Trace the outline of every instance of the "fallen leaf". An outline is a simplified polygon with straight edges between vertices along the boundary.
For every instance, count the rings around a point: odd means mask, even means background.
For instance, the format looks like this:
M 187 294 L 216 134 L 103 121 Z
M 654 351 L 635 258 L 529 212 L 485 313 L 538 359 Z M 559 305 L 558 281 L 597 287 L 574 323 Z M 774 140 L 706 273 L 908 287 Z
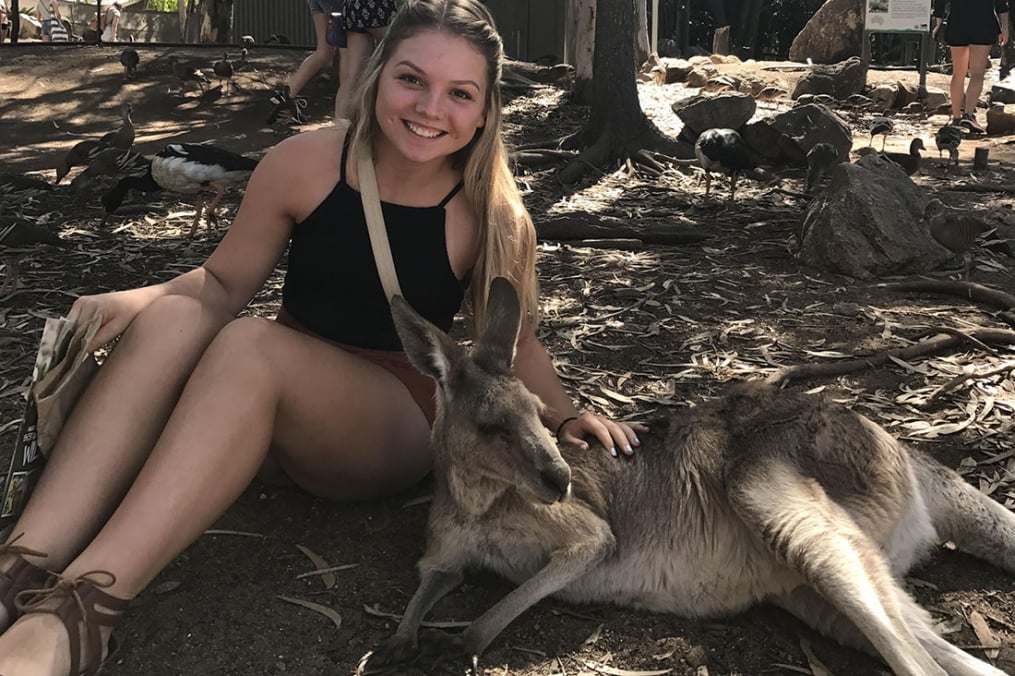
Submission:
M 322 572 L 325 571 L 330 571 L 330 566 L 322 557 L 303 545 L 297 544 L 295 546 L 312 562 L 315 567 L 316 571 L 321 571 L 321 579 L 326 590 L 333 589 L 337 582 L 337 579 L 333 572 Z
M 332 608 L 316 603 L 292 597 L 279 595 L 276 597 L 291 604 L 299 605 L 313 611 L 328 617 L 335 625 L 336 629 L 340 629 L 342 625 L 342 619 L 340 614 Z

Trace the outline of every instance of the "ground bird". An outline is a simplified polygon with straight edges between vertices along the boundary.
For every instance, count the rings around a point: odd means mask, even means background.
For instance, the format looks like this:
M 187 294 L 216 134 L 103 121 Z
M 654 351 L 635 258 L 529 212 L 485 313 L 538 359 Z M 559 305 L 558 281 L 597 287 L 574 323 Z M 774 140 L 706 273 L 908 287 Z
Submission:
M 921 164 L 922 158 L 920 152 L 926 150 L 922 139 L 918 137 L 911 141 L 909 153 L 883 153 L 884 157 L 897 164 L 909 175 L 912 175 L 918 171 Z
M 136 75 L 136 70 L 140 60 L 138 51 L 132 47 L 126 47 L 121 51 L 120 58 L 120 62 L 124 69 L 123 79 L 128 80 L 133 79 Z
M 104 148 L 113 148 L 123 150 L 129 149 L 135 140 L 135 129 L 131 117 L 133 110 L 132 104 L 128 103 L 123 103 L 121 107 L 121 126 L 117 129 L 111 132 L 104 134 L 99 140 L 100 145 Z
M 252 49 L 255 45 L 256 42 L 254 37 L 250 35 L 243 35 L 240 39 L 240 43 L 244 49 Z
M 210 80 L 198 69 L 192 65 L 188 64 L 182 62 L 177 55 L 170 55 L 169 60 L 174 77 L 181 83 L 181 95 L 190 83 L 196 83 L 204 93 L 207 84 L 210 84 Z
M 0 255 L 5 265 L 4 277 L 0 285 L 0 299 L 17 290 L 20 260 L 44 245 L 63 247 L 70 245 L 55 233 L 42 226 L 23 218 L 8 216 L 0 216 Z
M 53 184 L 59 184 L 62 180 L 70 171 L 73 167 L 87 165 L 97 154 L 101 152 L 104 148 L 96 138 L 77 142 L 65 155 L 56 168 L 56 178 Z
M 742 174 L 750 174 L 759 179 L 767 178 L 762 174 L 758 175 L 756 155 L 740 134 L 732 129 L 709 129 L 702 133 L 695 142 L 695 154 L 704 172 L 707 198 L 710 193 L 711 171 L 719 171 L 730 176 L 730 201 L 734 201 L 737 177 Z
M 150 161 L 138 152 L 113 148 L 106 148 L 97 155 L 82 172 L 77 175 L 71 182 L 71 188 L 77 191 L 81 191 L 89 187 L 95 179 L 101 176 L 143 176 L 148 170 Z
M 140 176 L 129 176 L 122 179 L 102 197 L 102 204 L 108 216 L 120 206 L 128 190 L 133 189 L 143 192 L 163 190 L 184 194 L 197 194 L 196 213 L 188 237 L 195 234 L 203 213 L 211 224 L 218 220 L 214 211 L 228 187 L 246 180 L 256 166 L 258 161 L 214 146 L 203 144 L 170 144 L 153 157 L 148 171 Z M 215 190 L 215 196 L 205 209 L 203 192 L 210 189 Z
M 947 151 L 956 166 L 958 165 L 958 149 L 962 141 L 964 135 L 962 129 L 956 126 L 950 125 L 943 125 L 935 134 L 935 144 L 939 152 L 939 159 L 941 159 L 943 151 Z
M 234 69 L 232 64 L 228 58 L 228 53 L 224 52 L 221 60 L 217 61 L 213 64 L 213 71 L 222 86 L 224 91 L 231 91 Z
M 275 33 L 270 36 L 265 42 L 265 44 L 276 44 L 287 45 L 292 43 L 289 37 L 283 34 Z
M 931 235 L 935 241 L 953 253 L 963 258 L 963 279 L 968 280 L 973 267 L 974 260 L 971 249 L 978 236 L 988 230 L 989 226 L 982 220 L 971 214 L 948 208 L 939 199 L 931 199 L 925 208 L 924 217 Z
M 830 143 L 819 142 L 812 147 L 806 156 L 808 168 L 805 191 L 809 192 L 817 185 L 821 178 L 829 172 L 839 161 L 839 154 L 837 148 Z
M 870 132 L 871 141 L 868 145 L 872 145 L 874 136 L 882 135 L 882 152 L 884 152 L 887 138 L 894 130 L 894 123 L 891 119 L 884 117 L 878 117 L 874 119 Z
M 29 176 L 19 174 L 4 172 L 0 172 L 0 194 L 7 194 L 17 192 L 31 190 L 52 190 L 52 185 L 44 180 Z

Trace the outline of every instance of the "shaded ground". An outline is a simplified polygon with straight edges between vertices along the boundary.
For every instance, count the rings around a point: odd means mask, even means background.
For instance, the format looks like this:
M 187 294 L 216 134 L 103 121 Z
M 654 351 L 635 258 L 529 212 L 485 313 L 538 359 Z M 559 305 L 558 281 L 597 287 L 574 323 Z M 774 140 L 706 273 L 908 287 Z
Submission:
M 630 419 L 699 401 L 733 378 L 767 375 L 777 367 L 902 346 L 927 328 L 1005 327 L 985 310 L 951 298 L 899 294 L 801 266 L 793 251 L 806 200 L 751 185 L 733 208 L 704 200 L 697 175 L 672 171 L 657 179 L 634 176 L 623 166 L 564 191 L 548 170 L 521 177 L 529 207 L 538 221 L 551 215 L 572 213 L 687 225 L 713 234 L 706 243 L 687 247 L 600 248 L 546 243 L 540 250 L 540 273 L 546 305 L 542 333 L 567 384 L 583 406 Z M 350 674 L 360 656 L 392 632 L 394 624 L 376 613 L 400 613 L 415 587 L 414 563 L 422 549 L 428 485 L 382 501 L 339 506 L 298 493 L 254 484 L 207 535 L 194 544 L 136 600 L 120 631 L 125 646 L 110 674 Z M 241 152 L 258 153 L 278 140 L 265 126 L 267 87 L 281 82 L 303 54 L 258 50 L 239 80 L 248 93 L 212 99 L 172 95 L 165 52 L 143 51 L 138 81 L 123 85 L 115 50 L 87 47 L 48 49 L 0 50 L 0 116 L 3 120 L 2 169 L 53 178 L 52 168 L 74 141 L 116 128 L 121 99 L 134 102 L 139 148 L 149 154 L 171 140 L 214 142 Z M 604 669 L 669 670 L 675 674 L 808 674 L 817 660 L 838 676 L 882 673 L 879 663 L 820 638 L 780 612 L 760 608 L 730 620 L 699 622 L 597 606 L 573 607 L 549 601 L 528 612 L 506 631 L 483 660 L 488 674 L 612 674 Z M 118 217 L 103 229 L 96 195 L 76 205 L 68 188 L 19 197 L 20 207 L 56 227 L 74 244 L 70 251 L 35 255 L 24 264 L 25 289 L 0 304 L 0 446 L 6 464 L 44 317 L 65 313 L 75 296 L 156 281 L 197 264 L 212 250 L 221 232 L 202 230 L 193 242 L 181 237 L 193 213 L 191 203 L 166 196 L 152 198 L 148 214 Z M 983 373 L 1015 362 L 1011 349 L 992 355 L 971 347 L 920 360 L 790 386 L 824 389 L 937 456 L 1009 506 L 1015 504 L 1012 422 L 1015 388 L 1010 371 L 971 379 L 927 403 L 937 389 L 965 370 Z M 997 666 L 1015 672 L 1015 581 L 964 555 L 943 551 L 910 578 L 911 588 L 954 643 L 971 648 L 997 640 Z M 506 119 L 513 144 L 556 137 L 580 127 L 588 111 L 568 105 L 559 91 L 544 87 L 510 100 Z M 946 175 L 932 162 L 917 181 L 950 203 L 983 206 L 999 228 L 1013 225 L 1011 194 L 944 191 L 973 180 L 1008 183 L 1012 175 L 1002 167 L 976 177 Z M 507 590 L 503 581 L 479 575 L 438 607 L 436 620 L 474 618 Z M 979 251 L 978 281 L 1008 290 L 1015 288 L 1011 257 L 992 249 Z M 642 87 L 643 104 L 663 129 L 674 130 L 668 104 L 680 93 L 675 87 Z M 318 577 L 297 577 L 315 567 L 295 545 L 307 546 L 332 565 L 352 564 L 329 590 Z M 306 90 L 311 118 L 325 123 L 334 87 L 318 79 Z M 281 600 L 281 595 L 324 604 L 341 614 L 341 629 L 321 615 Z M 251 311 L 269 315 L 277 307 L 281 277 L 277 273 Z M 929 139 L 935 121 L 913 118 L 911 130 Z M 208 65 L 219 56 L 214 50 L 184 52 Z M 866 145 L 865 119 L 854 119 L 859 145 Z M 784 187 L 800 191 L 803 177 L 790 172 Z M 987 140 L 996 160 L 1012 147 Z M 225 202 L 231 215 L 239 199 L 235 194 Z M 901 135 L 889 143 L 903 148 L 909 139 Z M 972 630 L 979 617 L 988 634 Z M 962 146 L 966 168 L 973 151 Z

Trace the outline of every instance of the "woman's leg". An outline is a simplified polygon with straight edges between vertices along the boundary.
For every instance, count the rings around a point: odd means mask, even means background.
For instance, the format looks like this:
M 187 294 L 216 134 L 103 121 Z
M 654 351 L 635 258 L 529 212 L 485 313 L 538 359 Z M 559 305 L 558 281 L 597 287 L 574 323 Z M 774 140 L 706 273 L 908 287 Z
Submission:
M 373 36 L 367 33 L 347 31 L 347 47 L 342 49 L 340 60 L 340 80 L 335 100 L 335 120 L 348 116 L 345 107 L 355 85 L 355 81 L 373 52 L 376 43 Z
M 325 13 L 315 12 L 311 14 L 315 30 L 316 50 L 306 57 L 289 79 L 290 96 L 295 97 L 318 72 L 332 62 L 335 48 L 327 43 L 326 36 L 328 17 Z
M 982 91 L 985 73 L 987 67 L 991 45 L 970 45 L 968 49 L 968 69 L 970 80 L 966 92 L 964 108 L 964 112 L 975 115 L 979 97 Z
M 122 498 L 147 457 L 196 363 L 219 330 L 232 318 L 207 309 L 191 298 L 171 296 L 156 300 L 135 319 L 79 401 L 61 433 L 32 497 L 11 533 L 24 535 L 17 543 L 49 554 L 45 559 L 25 557 L 46 569 L 60 571 L 90 542 Z M 6 611 L 0 606 L 0 629 L 8 626 Z M 6 570 L 13 560 L 0 561 L 0 569 Z
M 224 327 L 197 365 L 150 456 L 124 499 L 92 543 L 63 572 L 70 578 L 98 568 L 116 574 L 116 584 L 105 591 L 119 597 L 131 598 L 221 515 L 249 483 L 264 460 L 270 445 L 278 449 L 278 461 L 295 481 L 311 491 L 333 498 L 356 499 L 401 489 L 419 480 L 431 467 L 427 421 L 406 388 L 390 372 L 328 344 L 264 319 L 239 319 Z M 0 672 L 25 676 L 66 672 L 68 661 L 68 636 L 56 619 L 45 615 L 26 615 L 0 637 Z
M 953 45 L 950 49 L 952 58 L 953 71 L 950 83 L 950 89 L 952 116 L 953 120 L 960 119 L 962 114 L 965 84 L 965 80 L 969 63 L 969 47 L 965 46 L 959 47 Z

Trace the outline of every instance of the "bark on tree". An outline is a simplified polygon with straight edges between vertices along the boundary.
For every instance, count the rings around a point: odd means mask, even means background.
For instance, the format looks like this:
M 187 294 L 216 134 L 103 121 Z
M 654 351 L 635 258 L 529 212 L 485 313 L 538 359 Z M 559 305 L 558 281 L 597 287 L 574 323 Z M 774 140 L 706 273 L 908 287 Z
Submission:
M 636 67 L 632 32 L 634 25 L 635 0 L 612 0 L 598 4 L 595 25 L 595 49 L 593 67 L 593 100 L 590 120 L 585 130 L 563 141 L 562 146 L 569 149 L 584 148 L 579 156 L 560 171 L 557 178 L 563 183 L 573 183 L 583 176 L 590 166 L 601 166 L 611 162 L 630 159 L 659 169 L 660 165 L 653 160 L 646 151 L 657 151 L 673 157 L 689 157 L 689 145 L 667 137 L 647 118 L 641 109 L 636 86 Z
M 647 0 L 635 0 L 635 16 L 636 26 L 634 34 L 635 40 L 635 63 L 639 68 L 648 60 L 650 53 L 650 44 L 648 28 Z
M 200 17 L 201 15 L 200 42 L 207 43 L 227 44 L 232 42 L 231 35 L 231 21 L 234 0 L 201 0 Z
M 566 47 L 565 62 L 575 67 L 575 82 L 572 94 L 572 98 L 575 103 L 588 105 L 592 104 L 592 90 L 596 0 L 568 0 L 565 43 Z
M 11 0 L 9 19 L 10 27 L 10 44 L 14 45 L 18 44 L 21 24 L 20 17 L 20 0 Z

